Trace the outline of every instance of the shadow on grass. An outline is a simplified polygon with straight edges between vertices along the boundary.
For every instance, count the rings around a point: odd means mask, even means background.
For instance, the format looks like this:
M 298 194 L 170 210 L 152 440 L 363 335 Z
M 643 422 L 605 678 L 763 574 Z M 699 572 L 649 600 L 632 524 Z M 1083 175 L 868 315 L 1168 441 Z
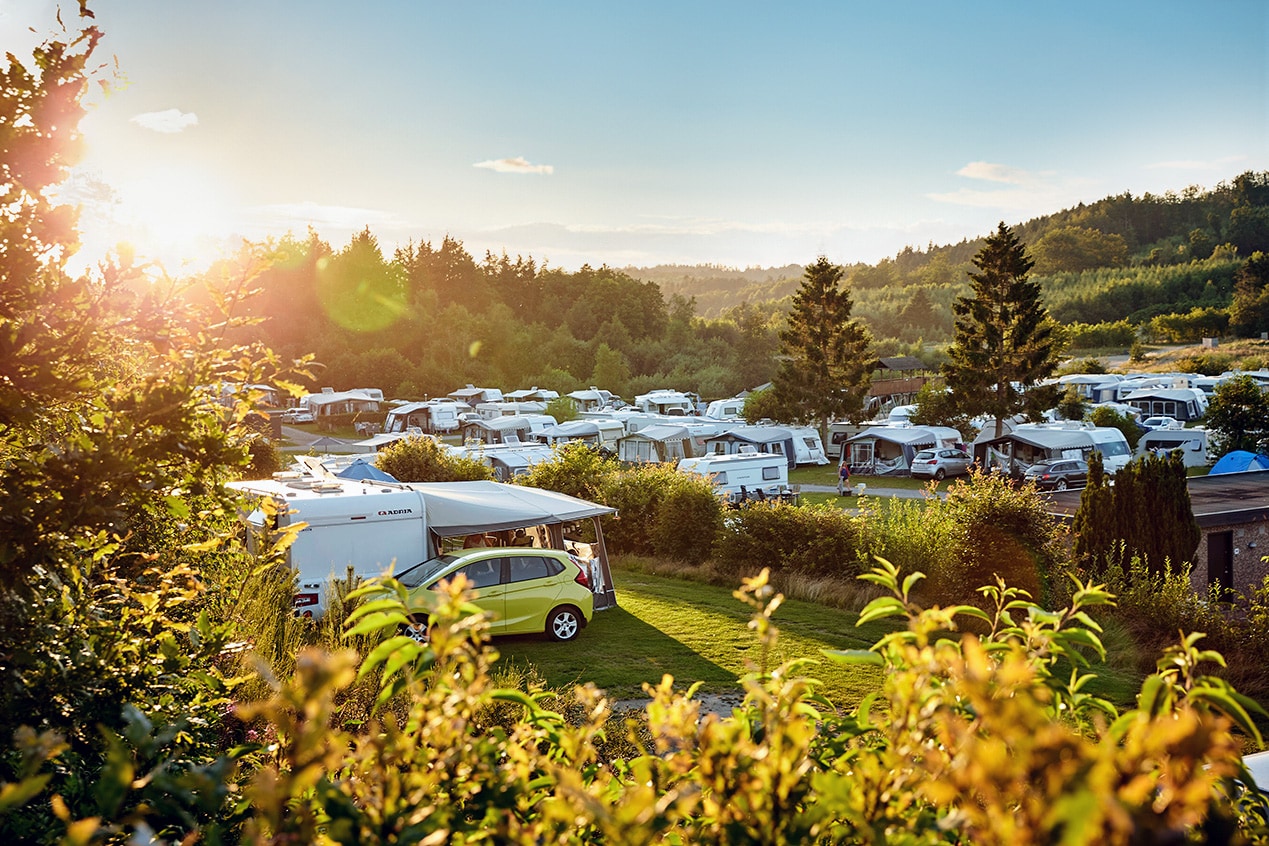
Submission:
M 499 663 L 517 667 L 532 665 L 548 686 L 556 689 L 589 680 L 616 699 L 643 696 L 643 682 L 657 684 L 665 673 L 673 674 L 677 685 L 684 687 L 701 680 L 707 690 L 730 690 L 738 687 L 738 675 L 703 656 L 686 643 L 654 626 L 622 607 L 596 613 L 592 621 L 573 642 L 559 643 L 544 636 L 509 636 L 496 639 L 494 644 L 501 654 Z M 754 646 L 753 638 L 741 623 L 737 632 L 742 642 L 735 644 L 738 651 Z

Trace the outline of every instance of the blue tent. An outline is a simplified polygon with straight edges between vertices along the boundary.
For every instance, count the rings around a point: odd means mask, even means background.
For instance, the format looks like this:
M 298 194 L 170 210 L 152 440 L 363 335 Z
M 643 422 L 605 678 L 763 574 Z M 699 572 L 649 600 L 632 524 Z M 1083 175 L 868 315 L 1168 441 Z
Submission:
M 356 480 L 364 480 L 386 482 L 398 482 L 395 478 L 377 467 L 363 458 L 358 458 L 336 474 L 340 478 Z
M 1269 456 L 1242 450 L 1237 450 L 1228 453 L 1219 459 L 1209 472 L 1209 475 L 1213 475 L 1249 471 L 1269 470 Z

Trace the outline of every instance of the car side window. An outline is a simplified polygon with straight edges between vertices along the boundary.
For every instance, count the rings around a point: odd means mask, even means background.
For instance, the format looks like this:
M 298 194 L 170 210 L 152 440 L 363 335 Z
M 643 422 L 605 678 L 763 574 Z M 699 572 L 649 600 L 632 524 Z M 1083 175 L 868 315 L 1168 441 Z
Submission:
M 493 558 L 474 562 L 457 571 L 465 574 L 474 587 L 479 588 L 498 585 L 501 581 L 502 558 Z
M 554 559 L 545 556 L 536 555 L 532 556 L 514 556 L 510 558 L 510 567 L 509 582 L 514 583 L 549 577 L 558 573 L 562 570 L 562 565 Z

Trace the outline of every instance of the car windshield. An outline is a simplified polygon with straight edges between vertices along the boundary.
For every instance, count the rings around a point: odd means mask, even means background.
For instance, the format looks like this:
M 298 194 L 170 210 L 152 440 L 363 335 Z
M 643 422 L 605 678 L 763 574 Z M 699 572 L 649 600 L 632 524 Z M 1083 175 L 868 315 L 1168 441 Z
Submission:
M 395 576 L 396 580 L 408 588 L 414 588 L 427 583 L 451 564 L 459 560 L 459 556 L 446 554 L 425 561 L 410 568 Z
M 926 450 L 917 453 L 915 458 L 919 460 L 926 460 L 933 459 L 935 456 L 934 452 Z

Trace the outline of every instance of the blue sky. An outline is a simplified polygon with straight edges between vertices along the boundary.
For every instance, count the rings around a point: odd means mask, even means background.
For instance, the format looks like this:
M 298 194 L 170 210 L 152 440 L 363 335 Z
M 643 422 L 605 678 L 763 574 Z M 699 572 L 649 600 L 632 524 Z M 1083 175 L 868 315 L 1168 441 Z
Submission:
M 170 262 L 228 235 L 255 237 L 313 226 L 337 248 L 368 224 L 386 251 L 403 242 L 458 237 L 478 259 L 488 250 L 532 256 L 553 266 L 708 263 L 740 267 L 812 262 L 819 253 L 838 263 L 878 261 L 910 244 L 947 243 L 1112 194 L 1211 187 L 1246 170 L 1269 170 L 1269 4 L 1262 0 L 1079 2 L 1043 4 L 951 2 L 629 3 L 334 2 L 102 0 L 94 4 L 105 53 L 115 55 L 128 81 L 84 120 L 88 151 L 69 196 L 91 198 L 83 217 L 89 251 L 125 237 Z M 0 47 L 22 47 L 23 27 L 52 25 L 54 4 L 48 0 L 6 0 L 0 10 Z

